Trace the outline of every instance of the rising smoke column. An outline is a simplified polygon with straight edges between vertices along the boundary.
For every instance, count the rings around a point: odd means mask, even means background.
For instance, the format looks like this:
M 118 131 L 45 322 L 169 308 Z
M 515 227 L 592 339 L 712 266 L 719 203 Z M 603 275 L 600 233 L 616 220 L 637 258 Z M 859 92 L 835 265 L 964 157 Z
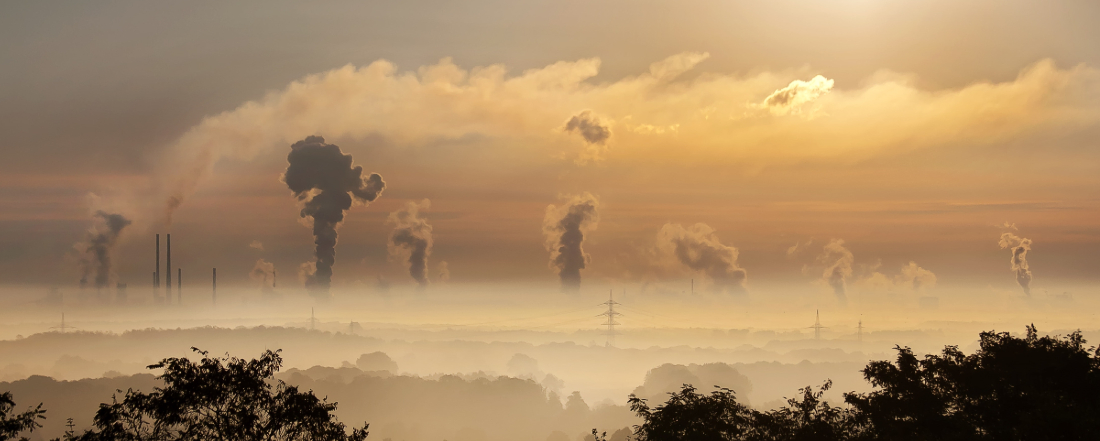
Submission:
M 852 275 L 853 271 L 852 266 L 854 262 L 854 256 L 844 245 L 843 239 L 832 239 L 829 243 L 824 246 L 824 253 L 817 259 L 826 265 L 822 278 L 833 290 L 838 300 L 842 304 L 846 304 L 846 282 Z
M 84 255 L 80 258 L 80 264 L 82 271 L 82 276 L 80 283 L 82 287 L 87 285 L 89 277 L 94 275 L 94 284 L 97 289 L 108 287 L 112 271 L 111 254 L 122 230 L 132 222 L 119 214 L 110 214 L 103 211 L 96 211 L 95 217 L 102 220 L 102 224 L 94 227 L 88 231 L 85 242 L 77 245 L 77 249 L 82 251 Z
M 1026 257 L 1032 243 L 1030 239 L 1018 237 L 1012 233 L 1005 232 L 1000 236 L 999 245 L 1002 249 L 1010 248 L 1012 252 L 1012 256 L 1010 261 L 1012 270 L 1016 276 L 1016 280 L 1023 289 L 1026 295 L 1030 295 L 1030 284 L 1032 277 Z
M 747 273 L 737 265 L 738 248 L 722 244 L 715 233 L 714 229 L 701 222 L 686 228 L 679 224 L 664 224 L 657 236 L 658 248 L 671 255 L 681 264 L 695 271 L 700 271 L 714 283 L 714 289 L 718 291 L 743 291 Z
M 299 216 L 312 218 L 316 247 L 315 254 L 316 260 L 311 271 L 305 272 L 305 284 L 316 291 L 327 292 L 330 285 L 337 241 L 337 228 L 344 218 L 344 213 L 357 201 L 365 203 L 376 200 L 385 188 L 385 183 L 380 175 L 373 173 L 364 177 L 362 166 L 352 166 L 352 155 L 343 154 L 338 146 L 325 143 L 321 136 L 310 136 L 293 144 L 287 158 L 289 164 L 283 177 L 284 181 L 297 198 L 305 203 Z
M 419 216 L 420 210 L 430 208 L 430 202 L 427 198 L 420 203 L 408 202 L 404 208 L 389 214 L 387 222 L 394 225 L 394 229 L 389 237 L 388 248 L 390 255 L 402 258 L 407 258 L 410 276 L 423 288 L 429 284 L 427 261 L 431 253 L 433 244 L 432 227 L 427 221 Z
M 252 271 L 250 271 L 249 276 L 252 280 L 258 283 L 262 292 L 269 292 L 273 290 L 275 279 L 274 273 L 275 271 L 274 264 L 261 258 L 257 260 Z
M 590 260 L 590 256 L 581 249 L 585 234 L 596 229 L 599 218 L 598 210 L 599 204 L 598 199 L 592 194 L 586 192 L 572 198 L 561 206 L 551 205 L 547 207 L 544 219 L 543 232 L 546 237 L 545 245 L 550 254 L 550 267 L 558 272 L 563 290 L 579 290 L 581 278 L 580 272 Z

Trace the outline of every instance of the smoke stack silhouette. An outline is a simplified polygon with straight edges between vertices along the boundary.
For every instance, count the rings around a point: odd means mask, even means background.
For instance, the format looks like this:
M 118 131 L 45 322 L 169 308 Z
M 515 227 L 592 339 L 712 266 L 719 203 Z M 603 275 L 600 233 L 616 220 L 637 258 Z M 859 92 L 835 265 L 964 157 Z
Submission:
M 410 276 L 416 281 L 421 288 L 426 287 L 429 283 L 427 262 L 433 247 L 432 227 L 427 221 L 419 216 L 419 210 L 430 208 L 430 202 L 427 198 L 420 203 L 408 202 L 404 208 L 389 214 L 387 221 L 395 226 L 390 236 L 388 246 L 390 255 L 400 258 L 407 258 Z
M 550 253 L 550 267 L 558 272 L 563 290 L 579 291 L 581 281 L 580 270 L 585 268 L 591 257 L 582 250 L 585 233 L 595 230 L 599 219 L 598 209 L 600 201 L 593 195 L 586 192 L 572 198 L 559 208 L 553 205 L 547 207 L 544 219 L 543 231 L 546 238 L 545 246 Z
M 355 200 L 365 203 L 377 200 L 386 185 L 381 176 L 375 173 L 363 177 L 362 166 L 352 166 L 352 156 L 343 153 L 338 146 L 325 143 L 321 136 L 311 136 L 293 144 L 287 158 L 288 164 L 283 180 L 296 197 L 305 203 L 299 216 L 312 218 L 315 241 L 315 271 L 306 274 L 305 285 L 315 292 L 326 294 L 330 285 L 337 241 L 337 228 L 344 218 L 344 212 L 350 208 Z
M 1001 249 L 1011 249 L 1012 255 L 1010 262 L 1012 271 L 1014 271 L 1017 283 L 1022 287 L 1026 295 L 1030 295 L 1030 284 L 1032 277 L 1026 257 L 1032 243 L 1030 239 L 1018 237 L 1012 233 L 1006 233 L 1001 234 L 999 242 Z
M 88 231 L 83 247 L 84 256 L 80 260 L 83 275 L 80 282 L 82 287 L 87 285 L 89 277 L 93 277 L 95 288 L 100 289 L 108 287 L 112 272 L 111 254 L 122 230 L 132 222 L 119 214 L 110 214 L 103 211 L 97 211 L 94 216 L 102 220 L 104 224 L 94 227 Z

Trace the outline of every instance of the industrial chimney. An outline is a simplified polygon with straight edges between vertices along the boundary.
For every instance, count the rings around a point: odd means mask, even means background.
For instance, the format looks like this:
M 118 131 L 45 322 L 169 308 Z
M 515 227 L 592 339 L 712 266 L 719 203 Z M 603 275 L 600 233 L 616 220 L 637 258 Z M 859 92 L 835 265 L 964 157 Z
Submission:
M 213 304 L 216 305 L 216 268 L 212 268 L 212 286 L 213 290 L 212 293 Z
M 178 267 L 177 272 L 177 304 L 182 306 L 182 269 Z
M 171 300 L 171 289 L 172 285 L 171 270 L 171 237 L 170 233 L 166 235 L 166 272 L 167 276 L 166 281 L 165 300 L 166 304 L 170 304 Z
M 159 232 L 156 236 L 156 257 L 155 259 L 156 263 L 156 267 L 154 273 L 154 288 L 159 288 L 160 272 L 160 237 Z

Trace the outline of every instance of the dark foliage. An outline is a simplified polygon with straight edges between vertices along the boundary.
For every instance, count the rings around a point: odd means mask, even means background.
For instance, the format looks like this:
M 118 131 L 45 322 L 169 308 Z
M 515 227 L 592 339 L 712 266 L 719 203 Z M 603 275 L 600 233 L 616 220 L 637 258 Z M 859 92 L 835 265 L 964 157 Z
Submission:
M 1025 338 L 1012 337 L 1007 333 L 984 332 L 980 336 L 980 349 L 967 357 L 956 346 L 947 346 L 940 355 L 915 356 L 909 348 L 898 348 L 897 363 L 882 361 L 870 363 L 864 371 L 865 378 L 880 390 L 866 394 L 848 394 L 845 399 L 854 408 L 858 423 L 872 428 L 873 439 L 908 440 L 1063 440 L 1100 439 L 1100 353 L 1097 348 L 1087 349 L 1079 331 L 1063 338 L 1037 335 L 1035 327 L 1029 325 Z
M 16 414 L 12 413 L 16 405 L 10 392 L 0 393 L 0 441 L 12 439 L 22 432 L 29 432 L 41 426 L 38 420 L 45 418 L 43 409 L 41 404 L 22 413 Z
M 165 370 L 159 378 L 166 385 L 149 394 L 128 390 L 121 402 L 115 397 L 111 404 L 102 404 L 94 419 L 97 431 L 89 431 L 78 438 L 83 440 L 219 440 L 264 441 L 365 440 L 367 425 L 347 435 L 345 426 L 332 415 L 337 405 L 315 396 L 312 392 L 300 392 L 297 388 L 272 379 L 283 362 L 277 352 L 267 351 L 258 359 L 246 360 L 230 357 L 221 358 L 209 357 L 207 352 L 192 348 L 204 357 L 196 363 L 184 358 L 168 358 L 148 368 Z
M 638 441 L 697 440 L 798 440 L 1100 440 L 1100 348 L 1087 349 L 1079 331 L 1064 337 L 1038 337 L 1035 327 L 1029 326 L 1025 338 L 1017 338 L 1005 333 L 984 332 L 980 336 L 981 349 L 969 356 L 950 345 L 939 355 L 931 354 L 919 359 L 910 349 L 898 347 L 897 362 L 874 361 L 862 372 L 877 390 L 864 394 L 845 393 L 846 407 L 835 407 L 822 400 L 823 393 L 832 385 L 828 382 L 817 392 L 808 387 L 801 390 L 801 399 L 789 399 L 787 407 L 760 413 L 737 402 L 732 390 L 722 388 L 706 396 L 687 384 L 664 404 L 652 409 L 645 400 L 631 395 L 630 408 L 645 421 L 634 429 Z

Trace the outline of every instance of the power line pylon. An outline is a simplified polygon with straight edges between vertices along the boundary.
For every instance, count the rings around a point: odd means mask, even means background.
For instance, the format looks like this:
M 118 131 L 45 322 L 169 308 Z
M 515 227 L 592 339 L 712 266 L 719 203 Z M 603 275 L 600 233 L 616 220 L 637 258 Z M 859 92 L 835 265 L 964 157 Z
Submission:
M 858 342 L 862 343 L 863 339 L 863 331 L 862 320 L 860 319 L 857 326 L 857 338 Z
M 66 314 L 62 313 L 62 318 L 60 326 L 51 327 L 50 329 L 57 329 L 61 331 L 59 332 L 65 333 L 67 329 L 75 329 L 75 328 L 71 326 L 67 326 L 65 320 L 65 315 Z
M 316 321 L 314 312 L 314 308 L 311 307 L 310 329 L 311 330 L 315 330 L 315 325 Z
M 816 314 L 815 323 L 812 327 L 808 327 L 814 329 L 815 333 L 815 340 L 820 340 L 821 333 L 821 329 L 828 328 L 821 325 L 820 321 L 820 317 L 819 310 L 814 313 Z
M 607 338 L 605 345 L 606 347 L 610 347 L 614 345 L 614 338 L 616 334 L 615 326 L 621 324 L 615 321 L 615 317 L 623 315 L 613 309 L 615 305 L 619 305 L 621 304 L 613 300 L 613 289 L 609 294 L 609 301 L 600 304 L 607 306 L 607 311 L 601 314 L 597 315 L 597 317 L 606 317 L 606 322 L 602 325 L 607 327 L 605 334 Z

